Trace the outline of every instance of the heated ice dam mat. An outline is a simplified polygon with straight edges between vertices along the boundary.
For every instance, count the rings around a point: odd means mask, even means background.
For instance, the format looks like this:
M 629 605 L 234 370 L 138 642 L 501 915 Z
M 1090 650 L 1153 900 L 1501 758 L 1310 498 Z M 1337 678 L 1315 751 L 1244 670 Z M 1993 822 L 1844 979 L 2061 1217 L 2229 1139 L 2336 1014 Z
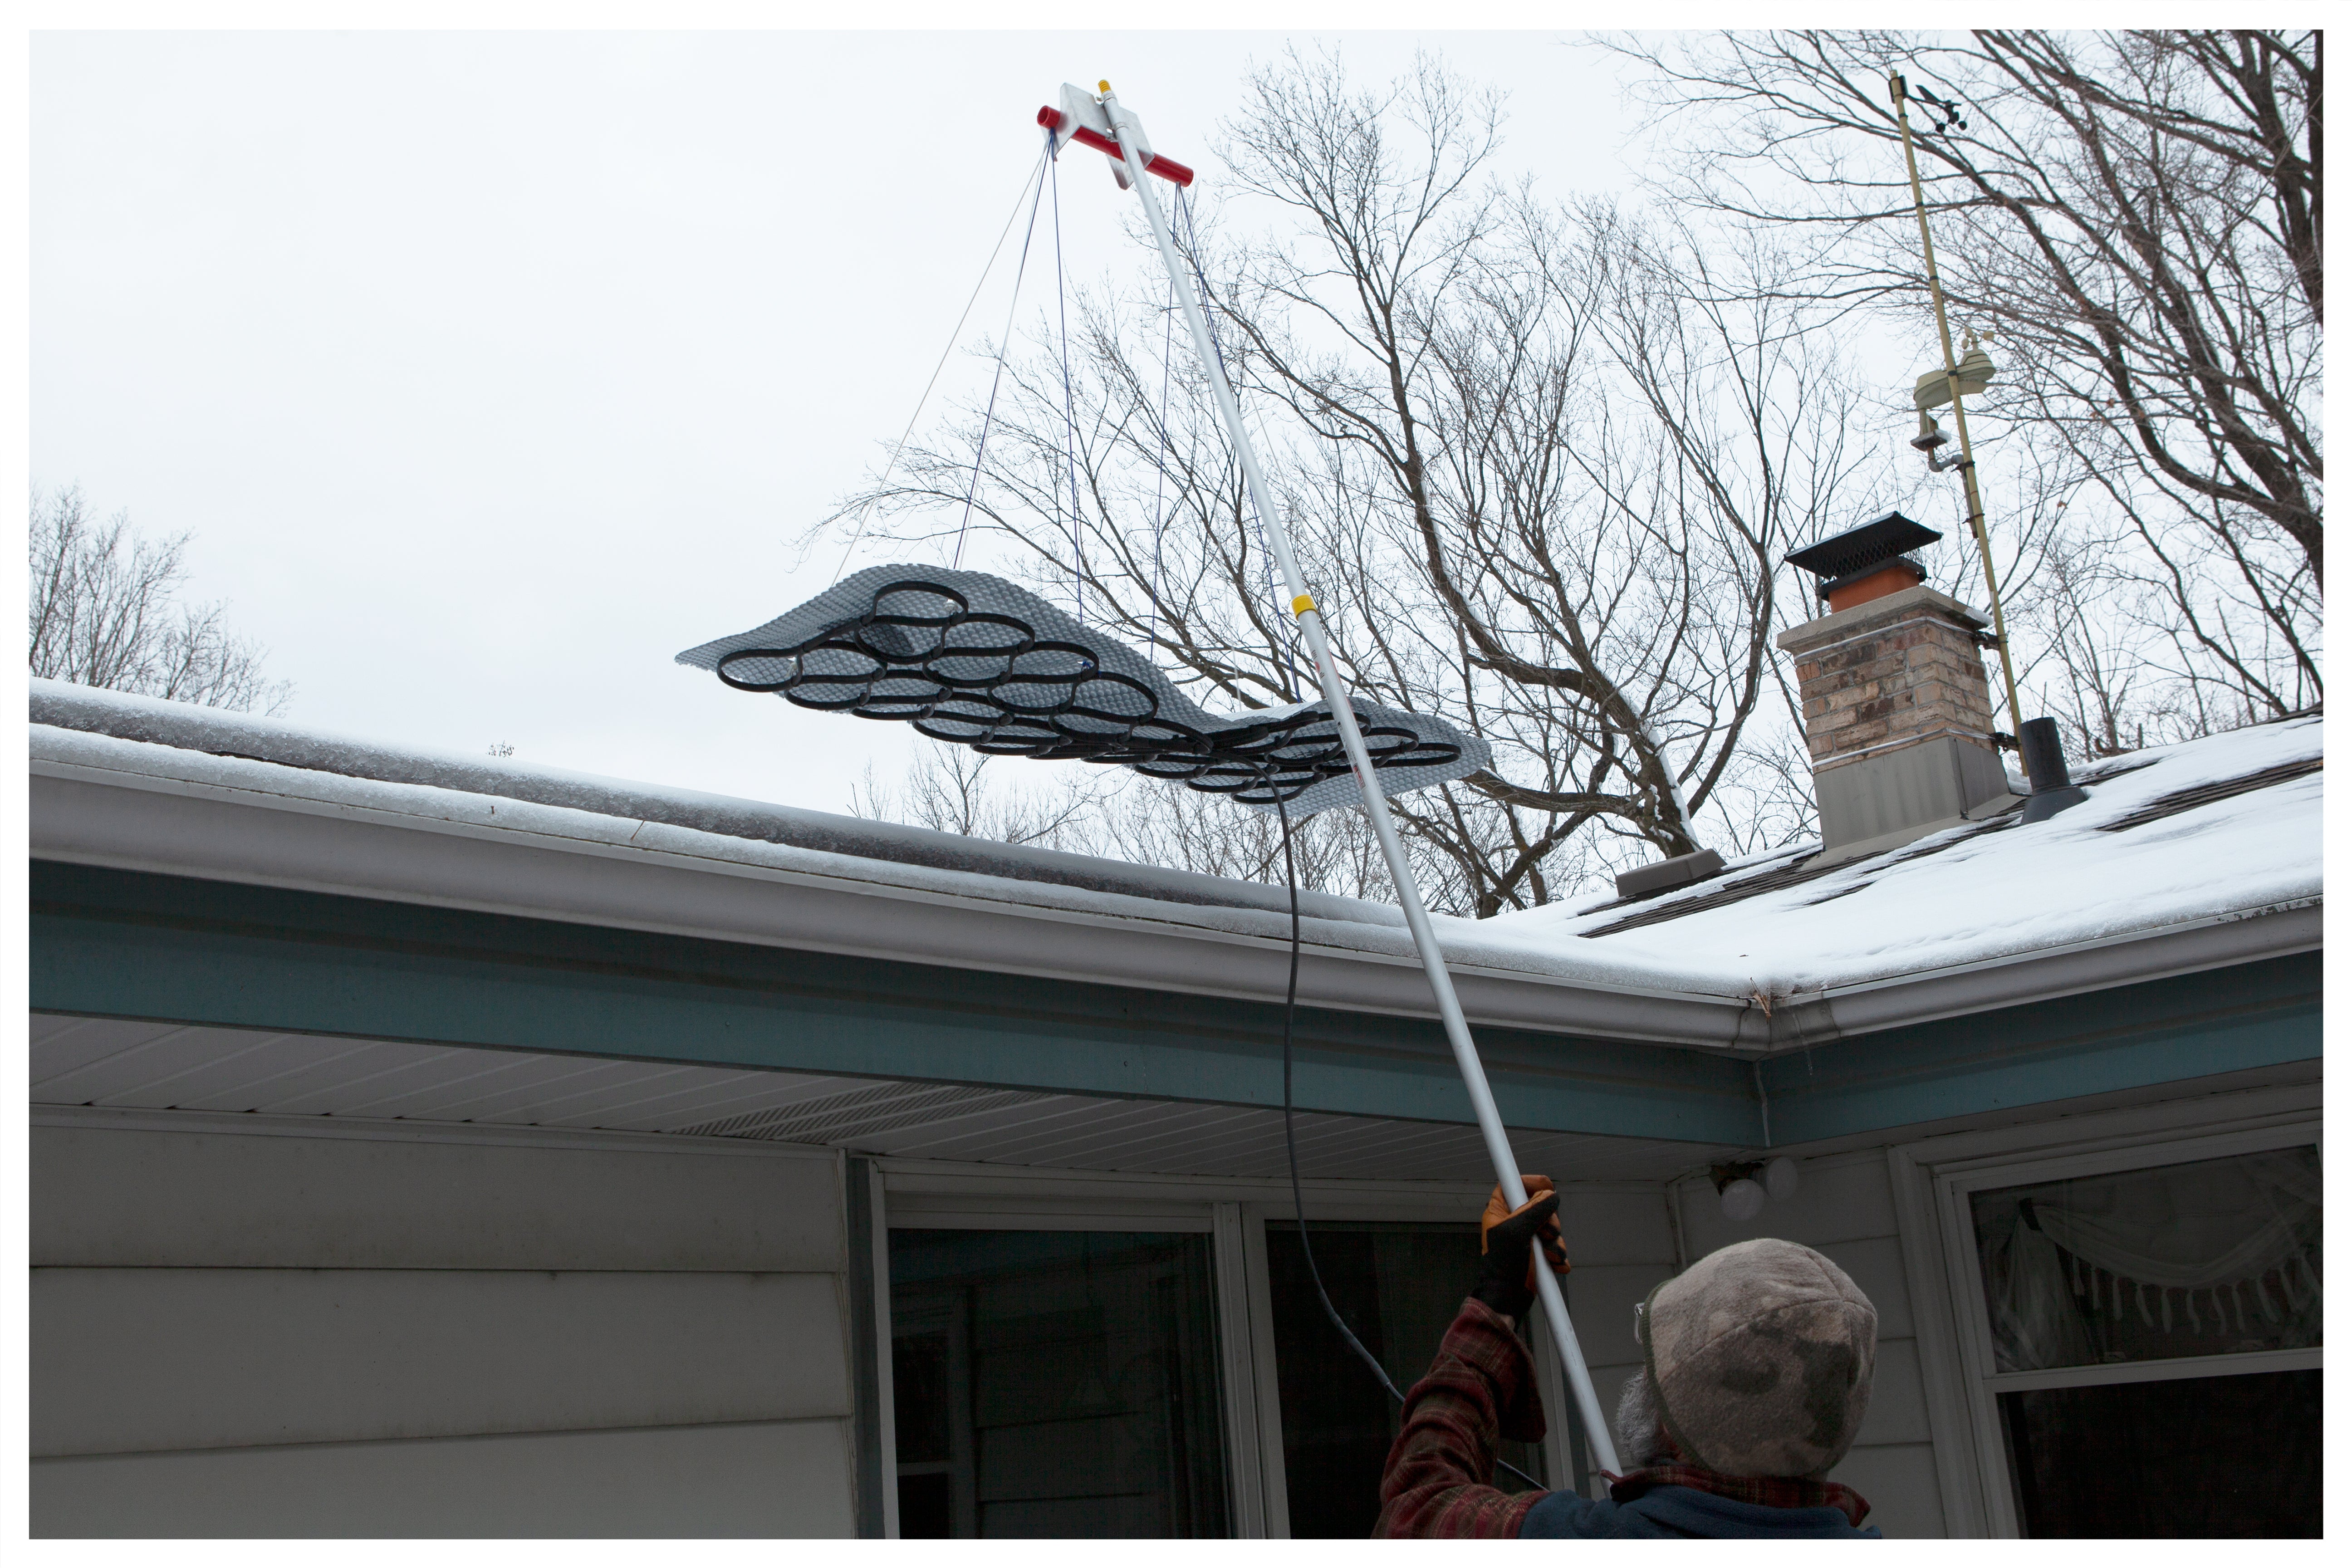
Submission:
M 921 733 L 992 754 L 1119 764 L 1265 811 L 1281 803 L 1303 816 L 1360 799 L 1327 701 L 1214 716 L 1188 700 L 1145 658 L 1013 584 L 986 573 L 890 564 L 865 569 L 763 626 L 683 651 L 677 662 L 712 671 L 735 689 L 779 695 L 803 708 L 910 722 Z M 1353 709 L 1385 792 L 1395 795 L 1465 775 L 1489 764 L 1489 748 L 1440 719 L 1357 700 Z

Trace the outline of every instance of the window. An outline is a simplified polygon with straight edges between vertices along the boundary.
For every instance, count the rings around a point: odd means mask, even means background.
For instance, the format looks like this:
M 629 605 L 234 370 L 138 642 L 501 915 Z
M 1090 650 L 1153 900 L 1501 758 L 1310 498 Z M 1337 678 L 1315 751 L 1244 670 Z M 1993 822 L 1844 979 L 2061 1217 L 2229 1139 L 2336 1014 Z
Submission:
M 894 1228 L 889 1233 L 892 1368 L 900 1532 L 903 1537 L 1196 1537 L 1228 1533 L 1211 1240 L 1208 1234 Z
M 2322 1207 L 2318 1149 L 2273 1133 L 2204 1142 L 2198 1157 L 2155 1164 L 2146 1150 L 2059 1160 L 1946 1180 L 1969 1253 L 1970 1360 L 1980 1442 L 2005 1458 L 2018 1532 L 2045 1537 L 2304 1536 L 2320 1531 Z
M 1397 1407 L 1344 1342 L 1321 1310 L 1292 1222 L 1269 1219 L 1265 1226 L 1266 1260 L 1279 1386 L 1285 1492 L 1293 1538 L 1366 1538 L 1377 1519 L 1379 1480 L 1399 1423 Z M 1475 1227 L 1465 1226 L 1311 1222 L 1308 1229 L 1316 1263 L 1332 1304 L 1402 1392 L 1423 1375 L 1480 1269 Z M 1501 1458 L 1532 1475 L 1543 1475 L 1534 1447 L 1505 1442 Z M 1528 1486 L 1498 1469 L 1495 1482 L 1509 1491 Z
M 2321 1524 L 2321 1373 L 2315 1369 L 2005 1392 L 1999 1396 L 2023 1533 L 2032 1537 L 2112 1538 L 2316 1537 Z
M 886 1289 L 877 1291 L 877 1329 L 890 1349 L 886 1441 L 895 1468 L 895 1527 L 902 1537 L 1364 1537 L 1377 1516 L 1380 1475 L 1397 1425 L 1385 1394 L 1331 1330 L 1307 1282 L 1286 1200 L 1235 1192 L 1234 1184 L 1171 1177 L 1105 1179 L 1097 1173 L 918 1167 L 888 1173 Z M 1397 1182 L 1313 1194 L 1315 1254 L 1339 1307 L 1402 1388 L 1420 1379 L 1479 1269 L 1475 1215 L 1485 1191 Z M 1551 1446 L 1505 1445 L 1503 1458 L 1532 1475 L 1567 1485 L 1578 1454 L 1558 1366 L 1536 1331 L 1532 1347 L 1544 1404 L 1561 1439 Z

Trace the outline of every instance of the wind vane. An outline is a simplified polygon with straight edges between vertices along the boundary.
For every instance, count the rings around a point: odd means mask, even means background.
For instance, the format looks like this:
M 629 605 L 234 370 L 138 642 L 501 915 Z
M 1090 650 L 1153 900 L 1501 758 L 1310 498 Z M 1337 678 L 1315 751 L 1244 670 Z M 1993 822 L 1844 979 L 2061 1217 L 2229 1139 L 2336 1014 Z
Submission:
M 1045 105 L 1037 110 L 1037 123 L 1055 134 L 1056 154 L 1063 143 L 1073 141 L 1112 158 L 1112 174 L 1122 191 L 1132 187 L 1124 150 L 1103 103 L 1073 84 L 1063 85 L 1061 109 Z M 1190 188 L 1195 176 L 1192 169 L 1151 152 L 1139 120 L 1130 112 L 1124 114 L 1127 137 L 1137 146 L 1144 172 L 1168 180 L 1181 187 Z M 1102 88 L 1108 96 L 1108 82 Z

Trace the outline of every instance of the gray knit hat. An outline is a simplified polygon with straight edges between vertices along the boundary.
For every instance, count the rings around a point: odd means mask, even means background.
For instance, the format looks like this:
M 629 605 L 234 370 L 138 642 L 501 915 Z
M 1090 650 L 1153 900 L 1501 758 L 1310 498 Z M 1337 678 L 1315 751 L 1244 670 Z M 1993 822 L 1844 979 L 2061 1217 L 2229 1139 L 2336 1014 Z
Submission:
M 1646 1368 L 1667 1433 L 1690 1461 L 1730 1476 L 1820 1477 L 1834 1466 L 1852 1446 L 1867 1406 L 1874 1363 L 1877 1316 L 1874 1307 L 1844 1272 L 1820 1252 L 1792 1242 L 1765 1237 L 1722 1247 L 1652 1291 L 1640 1321 Z

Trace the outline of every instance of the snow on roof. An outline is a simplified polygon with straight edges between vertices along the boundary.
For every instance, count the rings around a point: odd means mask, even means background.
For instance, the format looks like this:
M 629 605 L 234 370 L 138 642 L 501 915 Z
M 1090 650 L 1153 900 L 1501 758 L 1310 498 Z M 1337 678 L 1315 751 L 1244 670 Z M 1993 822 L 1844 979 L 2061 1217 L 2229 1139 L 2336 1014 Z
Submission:
M 2315 903 L 2322 895 L 2323 722 L 2315 713 L 2129 754 L 2084 773 L 2086 801 L 2038 824 L 2022 825 L 2016 814 L 1948 830 L 1801 880 L 1812 847 L 1744 866 L 1654 900 L 1509 912 L 1482 923 L 1493 941 L 1556 950 L 1570 940 L 1658 962 L 1745 967 L 1766 994 L 1789 994 Z M 1753 897 L 1736 897 L 1743 881 L 1762 885 Z
M 1944 832 L 1813 877 L 1779 877 L 1813 852 L 1808 847 L 1752 860 L 1655 900 L 1433 921 L 1454 963 L 1656 994 L 1774 995 L 1854 985 L 2314 905 L 2321 898 L 2321 721 L 2312 715 L 2116 758 L 2084 778 L 2090 800 L 2035 826 L 2011 816 Z M 499 827 L 601 839 L 901 888 L 927 888 L 1068 910 L 1286 938 L 1288 898 L 1281 888 L 1036 849 L 515 763 L 390 747 L 243 715 L 35 679 L 31 684 L 36 759 L 184 777 L 426 816 L 475 816 L 479 796 L 528 804 L 496 815 Z M 1301 898 L 1310 944 L 1386 954 L 1405 952 L 1401 913 L 1391 907 L 1311 893 Z M 2276 773 L 2280 781 L 2141 821 L 2168 796 Z
M 33 725 L 295 769 L 315 775 L 460 792 L 879 862 L 1065 886 L 1166 901 L 1287 910 L 1286 891 L 1222 878 L 976 838 L 907 826 L 490 757 L 399 746 L 243 713 L 33 678 L 29 703 Z M 1310 891 L 1301 895 L 1302 909 L 1309 914 L 1402 927 L 1401 910 Z

